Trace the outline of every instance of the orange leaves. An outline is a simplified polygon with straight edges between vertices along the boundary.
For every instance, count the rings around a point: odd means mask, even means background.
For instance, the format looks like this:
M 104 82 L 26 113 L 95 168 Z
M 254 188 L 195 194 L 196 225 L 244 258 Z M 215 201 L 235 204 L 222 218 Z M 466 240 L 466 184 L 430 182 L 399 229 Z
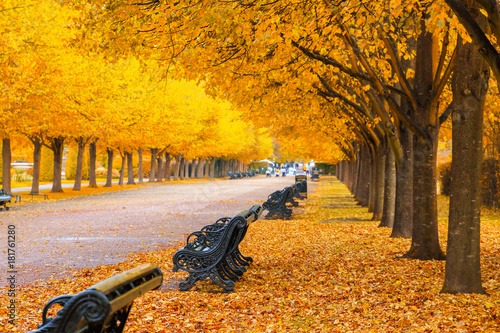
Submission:
M 227 294 L 213 293 L 217 288 L 209 281 L 197 284 L 196 289 L 188 292 L 177 292 L 178 283 L 187 273 L 172 273 L 172 255 L 184 242 L 175 247 L 153 252 L 131 255 L 127 261 L 117 265 L 101 266 L 88 270 L 74 271 L 71 279 L 48 281 L 38 286 L 20 286 L 20 319 L 17 329 L 22 332 L 35 328 L 40 321 L 41 308 L 49 298 L 62 294 L 74 294 L 101 280 L 144 262 L 159 263 L 166 280 L 161 288 L 138 298 L 134 304 L 126 328 L 127 332 L 346 332 L 352 331 L 369 332 L 493 332 L 497 330 L 500 316 L 500 282 L 498 278 L 498 248 L 500 236 L 499 214 L 488 212 L 483 213 L 483 279 L 485 288 L 492 296 L 439 294 L 444 274 L 444 262 L 397 259 L 410 245 L 410 240 L 389 238 L 390 230 L 376 227 L 378 223 L 368 221 L 370 214 L 355 204 L 346 188 L 334 179 L 325 177 L 323 185 L 318 191 L 310 193 L 306 204 L 293 220 L 256 221 L 249 229 L 241 248 L 243 254 L 253 257 L 254 262 L 235 287 L 236 293 Z M 0 308 L 0 331 L 13 332 L 4 319 L 5 308 Z M 0 302 L 4 303 L 5 294 L 1 294 Z

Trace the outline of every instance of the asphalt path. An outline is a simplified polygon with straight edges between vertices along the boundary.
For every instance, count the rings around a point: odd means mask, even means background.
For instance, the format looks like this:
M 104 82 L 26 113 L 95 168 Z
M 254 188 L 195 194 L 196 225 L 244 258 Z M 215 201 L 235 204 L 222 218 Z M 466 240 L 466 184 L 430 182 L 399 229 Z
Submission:
M 16 234 L 16 262 L 18 285 L 30 284 L 39 279 L 55 278 L 69 276 L 68 269 L 86 268 L 121 262 L 131 253 L 152 251 L 184 241 L 189 233 L 197 230 L 221 217 L 233 216 L 255 204 L 261 205 L 271 193 L 294 183 L 294 176 L 266 178 L 262 175 L 254 178 L 231 180 L 221 180 L 179 184 L 165 183 L 154 184 L 131 190 L 112 192 L 51 202 L 40 201 L 17 206 L 14 203 L 9 211 L 0 212 L 0 225 L 4 235 L 2 247 L 5 259 L 7 255 L 7 238 L 9 225 L 14 225 Z M 309 192 L 317 185 L 309 181 Z M 0 286 L 6 286 L 6 280 L 1 279 Z

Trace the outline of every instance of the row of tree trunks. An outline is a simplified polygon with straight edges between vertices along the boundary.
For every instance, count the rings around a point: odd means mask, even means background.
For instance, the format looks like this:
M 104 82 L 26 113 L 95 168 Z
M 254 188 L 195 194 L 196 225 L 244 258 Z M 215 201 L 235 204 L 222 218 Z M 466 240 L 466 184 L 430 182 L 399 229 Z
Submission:
M 227 176 L 230 169 L 237 170 L 245 170 L 246 166 L 240 161 L 229 161 L 216 158 L 192 160 L 186 162 L 180 153 L 176 159 L 174 170 L 174 180 L 185 179 L 196 178 L 200 179 L 207 178 L 218 178 Z M 172 159 L 171 155 L 154 147 L 151 151 L 151 165 L 149 181 L 162 182 L 163 178 L 170 181 Z M 54 157 L 53 186 L 51 192 L 63 192 L 62 185 L 62 163 L 65 138 L 47 138 L 47 146 L 53 151 Z M 11 154 L 10 139 L 5 137 L 2 141 L 2 159 L 3 163 L 2 174 L 2 188 L 11 193 L 11 178 L 10 174 Z M 42 141 L 39 136 L 30 138 L 34 146 L 33 161 L 33 173 L 31 193 L 38 194 L 40 190 L 39 185 Z M 75 181 L 73 191 L 80 191 L 81 187 L 83 164 L 83 158 L 85 147 L 90 139 L 81 137 L 76 140 L 78 148 Z M 125 166 L 128 168 L 127 184 L 135 184 L 133 168 L 133 153 L 119 151 L 122 159 L 119 181 L 121 187 L 124 183 Z M 89 187 L 97 187 L 96 170 L 97 146 L 93 140 L 89 145 Z M 104 187 L 112 187 L 113 162 L 115 151 L 110 147 L 106 148 L 107 156 L 107 178 Z M 143 163 L 142 149 L 138 149 L 139 163 L 139 184 L 143 184 Z M 162 160 L 165 153 L 165 162 Z
M 352 155 L 351 159 L 338 162 L 336 173 L 340 181 L 345 183 L 360 205 L 368 208 L 368 212 L 373 212 L 372 220 L 381 221 L 379 227 L 393 227 L 395 223 L 397 195 L 398 174 L 395 162 L 395 157 L 392 150 L 387 144 L 382 143 L 377 147 L 369 147 L 365 145 L 354 145 L 357 150 Z M 407 177 L 411 179 L 412 169 L 408 167 L 408 163 L 404 164 L 400 164 L 400 179 L 405 180 L 406 188 L 412 189 L 407 182 Z M 393 237 L 403 237 L 407 238 L 411 237 L 411 230 L 406 223 L 400 222 L 398 225 L 404 230 L 410 230 L 407 234 L 404 233 L 394 234 Z M 406 217 L 406 222 L 411 221 L 411 212 L 405 211 Z M 401 170 L 401 166 L 407 167 L 405 170 Z M 403 212 L 399 210 L 400 214 Z
M 464 43 L 459 40 L 457 52 L 457 64 L 452 81 L 453 96 L 452 111 L 452 125 L 453 143 L 452 176 L 449 215 L 448 239 L 444 283 L 441 292 L 450 293 L 485 293 L 481 280 L 480 257 L 480 180 L 481 176 L 483 111 L 485 98 L 488 87 L 489 70 L 487 65 L 472 44 Z M 384 208 L 380 226 L 393 227 L 392 237 L 412 237 L 411 247 L 404 257 L 418 259 L 439 260 L 445 257 L 438 240 L 437 216 L 436 161 L 439 123 L 429 127 L 430 112 L 428 103 L 418 102 L 422 108 L 417 110 L 413 120 L 426 131 L 427 138 L 415 140 L 412 134 L 402 128 L 400 135 L 404 155 L 396 169 L 389 153 L 385 160 Z M 419 96 L 424 96 L 432 77 L 432 65 L 426 59 L 420 65 L 417 87 L 422 90 Z M 362 161 L 351 160 L 339 163 L 337 176 L 347 184 L 353 174 L 347 164 L 358 166 L 358 177 L 361 177 Z M 432 44 L 431 36 L 425 36 L 418 42 Z M 420 49 L 417 58 L 433 58 Z M 370 164 L 374 168 L 379 168 L 380 158 Z M 394 218 L 385 214 L 394 211 Z M 395 195 L 394 209 L 391 206 Z

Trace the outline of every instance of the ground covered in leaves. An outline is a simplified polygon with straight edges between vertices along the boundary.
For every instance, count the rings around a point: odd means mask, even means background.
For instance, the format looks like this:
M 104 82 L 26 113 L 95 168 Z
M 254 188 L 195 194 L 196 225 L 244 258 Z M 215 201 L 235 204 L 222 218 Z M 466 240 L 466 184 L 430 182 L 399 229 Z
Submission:
M 127 261 L 117 265 L 75 271 L 72 278 L 18 287 L 18 324 L 13 327 L 7 323 L 6 306 L 0 308 L 0 332 L 23 332 L 34 329 L 41 321 L 41 311 L 48 300 L 60 294 L 75 294 L 108 277 L 145 262 L 153 262 L 160 266 L 164 274 L 164 286 L 136 300 L 126 327 L 126 332 L 398 332 L 500 332 L 500 220 L 496 212 L 484 212 L 482 219 L 482 267 L 483 285 L 490 295 L 456 295 L 440 294 L 444 275 L 444 262 L 397 259 L 409 249 L 410 240 L 389 238 L 391 230 L 377 227 L 379 222 L 369 221 L 370 216 L 365 209 L 357 206 L 344 185 L 332 178 L 324 181 L 322 187 L 310 197 L 305 205 L 297 209 L 293 220 L 259 220 L 251 225 L 241 248 L 243 254 L 253 257 L 254 262 L 235 287 L 235 293 L 223 294 L 210 281 L 199 283 L 190 292 L 179 292 L 175 288 L 187 273 L 172 273 L 172 254 L 184 245 L 144 254 L 134 254 Z M 440 198 L 441 244 L 445 250 L 447 205 L 445 198 Z M 7 305 L 8 299 L 4 288 L 0 296 L 1 305 Z

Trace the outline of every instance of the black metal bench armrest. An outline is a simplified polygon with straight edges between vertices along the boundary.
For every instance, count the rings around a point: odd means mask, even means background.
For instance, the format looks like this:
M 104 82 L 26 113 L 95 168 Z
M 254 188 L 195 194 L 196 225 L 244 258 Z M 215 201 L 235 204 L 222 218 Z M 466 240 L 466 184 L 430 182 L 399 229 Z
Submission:
M 39 328 L 31 333 L 62 332 L 66 333 L 81 332 L 111 332 L 107 329 L 112 327 L 112 332 L 119 333 L 123 331 L 124 327 L 134 300 L 145 293 L 160 287 L 163 279 L 163 275 L 160 269 L 154 264 L 144 264 L 107 279 L 74 296 L 68 295 L 57 297 L 48 302 L 43 311 L 43 321 Z M 47 312 L 55 303 L 63 306 L 54 318 L 47 318 Z

